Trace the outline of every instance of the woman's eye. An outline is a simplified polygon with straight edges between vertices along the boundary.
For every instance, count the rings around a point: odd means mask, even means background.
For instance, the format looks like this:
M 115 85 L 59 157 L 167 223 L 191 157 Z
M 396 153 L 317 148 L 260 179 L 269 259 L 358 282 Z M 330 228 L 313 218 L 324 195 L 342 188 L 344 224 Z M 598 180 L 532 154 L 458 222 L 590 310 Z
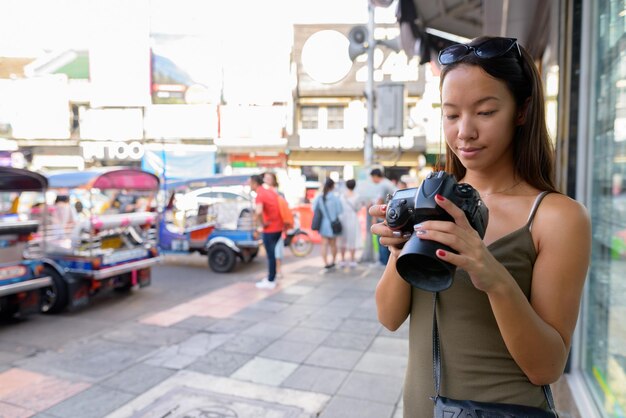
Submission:
M 444 115 L 444 117 L 448 120 L 453 120 L 457 118 L 459 116 L 452 114 L 447 114 L 449 115 Z
M 478 112 L 479 115 L 484 116 L 489 116 L 495 113 L 497 111 L 493 110 L 489 110 L 491 111 L 486 111 Z

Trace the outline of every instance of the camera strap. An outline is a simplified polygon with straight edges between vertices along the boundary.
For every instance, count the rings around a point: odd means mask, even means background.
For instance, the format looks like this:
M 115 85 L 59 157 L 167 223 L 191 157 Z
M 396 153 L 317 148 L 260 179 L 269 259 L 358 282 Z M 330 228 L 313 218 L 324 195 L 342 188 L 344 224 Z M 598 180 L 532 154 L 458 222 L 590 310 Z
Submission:
M 433 323 L 432 327 L 433 349 L 433 374 L 435 389 L 435 396 L 433 399 L 440 397 L 441 367 L 441 353 L 440 342 L 437 319 L 437 313 L 436 309 L 439 292 L 433 292 Z M 542 388 L 549 407 L 553 411 L 555 411 L 555 406 L 551 390 L 549 385 L 543 385 Z

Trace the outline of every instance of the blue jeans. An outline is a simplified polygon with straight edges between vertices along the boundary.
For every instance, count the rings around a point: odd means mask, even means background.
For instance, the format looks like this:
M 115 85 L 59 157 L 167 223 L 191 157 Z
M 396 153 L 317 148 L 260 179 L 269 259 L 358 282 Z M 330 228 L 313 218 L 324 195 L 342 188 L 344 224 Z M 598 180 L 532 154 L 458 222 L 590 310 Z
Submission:
M 389 258 L 390 256 L 390 250 L 379 242 L 379 261 L 381 264 L 386 266 Z
M 274 281 L 276 274 L 276 260 L 275 249 L 277 242 L 281 239 L 282 232 L 275 232 L 273 233 L 263 233 L 262 238 L 263 244 L 267 255 L 269 271 L 268 276 L 268 281 Z

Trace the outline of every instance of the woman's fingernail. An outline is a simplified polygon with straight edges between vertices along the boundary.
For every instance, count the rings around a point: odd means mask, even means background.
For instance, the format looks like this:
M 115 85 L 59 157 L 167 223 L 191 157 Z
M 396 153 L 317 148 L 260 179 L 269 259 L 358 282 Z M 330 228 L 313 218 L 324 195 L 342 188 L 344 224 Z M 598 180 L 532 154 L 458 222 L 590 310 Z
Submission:
M 384 212 L 386 211 L 387 207 L 387 205 L 381 205 L 381 211 Z
M 419 224 L 414 225 L 414 230 L 416 230 L 416 231 L 421 229 L 422 228 L 422 224 L 421 223 L 417 223 Z
M 436 194 L 435 198 L 437 198 L 435 199 L 439 201 L 443 201 L 445 200 L 444 197 L 439 194 Z
M 425 230 L 419 229 L 421 230 L 417 230 L 416 233 L 415 231 L 416 235 L 425 235 L 427 231 Z
M 392 233 L 393 237 L 401 237 L 402 234 L 401 231 L 393 231 Z
M 410 238 L 412 235 L 412 233 L 404 233 L 406 234 L 402 235 L 402 238 Z
M 446 251 L 439 249 L 437 250 L 436 251 L 436 255 L 440 257 L 445 257 L 446 255 Z

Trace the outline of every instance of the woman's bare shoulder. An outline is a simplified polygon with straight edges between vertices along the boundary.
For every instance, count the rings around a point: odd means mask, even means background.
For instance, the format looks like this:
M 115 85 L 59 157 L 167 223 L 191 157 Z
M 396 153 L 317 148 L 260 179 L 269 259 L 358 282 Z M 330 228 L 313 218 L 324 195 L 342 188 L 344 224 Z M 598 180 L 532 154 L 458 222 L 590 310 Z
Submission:
M 590 227 L 590 221 L 588 212 L 584 205 L 577 201 L 565 195 L 558 193 L 549 193 L 543 200 L 537 210 L 533 224 L 533 230 L 541 235 L 545 233 L 552 234 L 558 234 L 559 239 L 585 236 Z

